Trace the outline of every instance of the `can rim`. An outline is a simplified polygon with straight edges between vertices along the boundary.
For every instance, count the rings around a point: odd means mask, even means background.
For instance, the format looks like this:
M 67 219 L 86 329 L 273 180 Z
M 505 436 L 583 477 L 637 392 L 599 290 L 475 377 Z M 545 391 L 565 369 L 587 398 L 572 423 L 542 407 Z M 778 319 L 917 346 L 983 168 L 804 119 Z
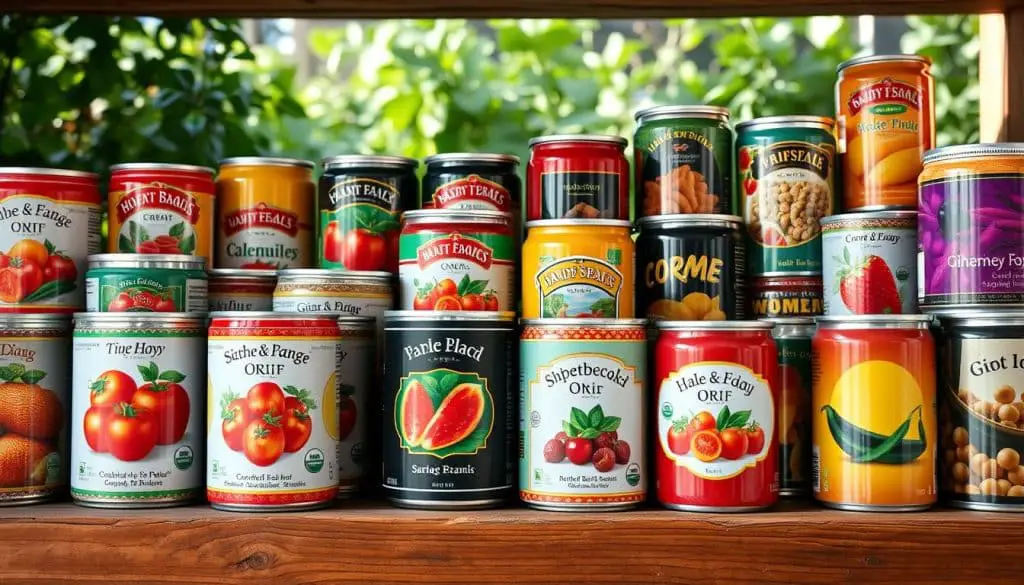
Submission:
M 317 320 L 328 319 L 335 320 L 342 315 L 341 313 L 321 312 L 262 311 L 212 311 L 208 314 L 209 320 L 218 319 L 279 320 L 296 320 L 294 319 Z
M 806 317 L 769 317 L 758 319 L 770 323 L 774 326 L 786 325 L 809 326 L 815 326 L 815 317 L 811 316 Z
M 726 214 L 665 214 L 646 216 L 637 219 L 636 224 L 638 228 L 651 227 L 672 227 L 676 225 L 683 226 L 705 225 L 709 227 L 722 226 L 741 226 L 743 221 L 740 216 Z
M 416 169 L 419 165 L 419 160 L 407 157 L 391 155 L 374 155 L 349 154 L 345 155 L 337 155 L 323 158 L 321 164 L 325 169 L 340 168 L 350 168 L 370 166 L 377 166 L 392 169 L 404 169 L 409 168 Z
M 338 316 L 337 321 L 339 324 L 362 325 L 368 325 L 372 327 L 377 320 L 375 316 L 342 314 Z
M 208 271 L 209 277 L 234 277 L 260 279 L 264 279 L 277 278 L 278 270 L 256 269 L 228 268 L 215 268 Z
M 318 278 L 330 281 L 349 281 L 353 280 L 386 281 L 390 283 L 394 276 L 389 272 L 381 271 L 358 271 L 327 269 L 298 268 L 296 269 L 283 269 L 277 272 L 278 281 L 284 280 L 290 278 Z
M 924 164 L 947 161 L 955 161 L 994 156 L 1024 155 L 1024 142 L 1005 142 L 1003 143 L 987 143 L 954 145 L 929 149 L 923 155 L 922 160 Z
M 137 321 L 152 322 L 156 324 L 169 325 L 186 323 L 191 324 L 202 324 L 208 316 L 204 313 L 197 312 L 76 312 L 72 315 L 76 326 L 80 323 L 88 323 L 107 324 Z
M 793 278 L 794 279 L 821 279 L 823 275 L 822 271 L 774 272 L 748 273 L 752 286 L 758 282 L 765 280 Z
M 1024 316 L 1024 305 L 995 305 L 973 304 L 939 305 L 928 306 L 923 303 L 919 303 L 919 309 L 923 312 L 939 318 L 946 318 L 958 315 L 977 317 L 983 318 L 989 315 L 998 315 L 1006 317 Z
M 702 105 L 658 105 L 640 109 L 634 113 L 634 119 L 636 123 L 640 124 L 646 121 L 686 117 L 708 119 L 717 119 L 728 122 L 731 113 L 727 107 L 701 104 Z
M 565 218 L 561 219 L 545 219 L 531 220 L 524 223 L 526 229 L 538 227 L 619 227 L 630 228 L 632 224 L 627 220 L 605 219 L 598 219 Z
M 770 330 L 774 327 L 771 323 L 757 320 L 713 321 L 689 321 L 667 320 L 654 320 L 653 325 L 659 329 L 678 331 L 702 331 L 706 330 L 725 331 L 746 331 L 761 330 L 765 331 Z
M 0 324 L 4 329 L 13 330 L 33 330 L 57 328 L 70 328 L 72 316 L 64 313 L 4 313 L 0 315 Z
M 88 269 L 99 268 L 180 268 L 205 269 L 206 263 L 206 257 L 183 254 L 150 254 L 128 253 L 102 253 L 87 255 Z M 168 266 L 172 264 L 176 264 L 184 266 Z
M 801 115 L 779 115 L 775 116 L 768 116 L 756 118 L 737 123 L 735 126 L 736 131 L 757 129 L 763 126 L 786 125 L 793 127 L 826 127 L 830 128 L 835 126 L 835 119 L 827 116 Z
M 512 214 L 507 212 L 487 210 L 437 208 L 404 211 L 402 215 L 402 223 L 417 224 L 449 224 L 453 222 L 460 222 L 497 225 L 501 224 L 510 225 L 512 220 Z
M 451 153 L 441 153 L 428 156 L 424 160 L 424 165 L 455 163 L 473 163 L 477 162 L 490 163 L 509 163 L 515 165 L 520 165 L 520 158 L 514 155 L 499 153 L 478 153 L 455 152 Z
M 831 325 L 859 325 L 857 324 L 869 325 L 930 323 L 934 318 L 930 315 L 914 314 L 882 315 L 873 314 L 869 315 L 826 315 L 813 317 L 819 325 L 833 326 Z
M 819 219 L 819 225 L 842 223 L 842 222 L 849 221 L 879 219 L 909 219 L 917 222 L 918 211 L 908 210 L 880 210 L 878 211 L 863 211 L 847 213 L 835 214 L 823 217 Z
M 512 311 L 428 311 L 406 310 L 385 310 L 381 319 L 386 322 L 435 321 L 497 321 L 514 323 L 516 313 Z
M 913 54 L 877 54 L 875 55 L 867 55 L 853 58 L 843 62 L 837 66 L 836 73 L 840 72 L 847 68 L 864 64 L 884 62 L 916 62 L 932 65 L 932 60 L 925 56 Z
M 624 148 L 628 143 L 627 139 L 623 137 L 615 135 L 597 134 L 553 134 L 551 135 L 539 136 L 529 139 L 527 146 L 531 148 L 537 145 L 564 142 L 587 142 L 613 144 L 620 146 Z
M 99 174 L 91 172 L 66 169 L 62 169 L 39 167 L 28 167 L 0 166 L 0 179 L 2 179 L 4 174 L 26 174 L 88 179 L 99 180 Z
M 219 167 L 232 166 L 271 166 L 296 167 L 312 169 L 316 166 L 314 162 L 309 160 L 284 157 L 239 156 L 241 157 L 232 157 L 224 159 L 219 162 Z
M 119 163 L 111 166 L 109 170 L 112 174 L 124 171 L 174 171 L 192 173 L 200 173 L 214 175 L 216 171 L 212 168 L 203 166 L 195 165 L 172 163 L 155 163 L 134 162 L 130 163 Z
M 526 327 L 553 328 L 566 327 L 624 328 L 644 327 L 649 323 L 648 319 L 638 318 L 624 318 L 620 319 L 610 318 L 535 318 L 525 319 L 520 319 L 520 324 Z

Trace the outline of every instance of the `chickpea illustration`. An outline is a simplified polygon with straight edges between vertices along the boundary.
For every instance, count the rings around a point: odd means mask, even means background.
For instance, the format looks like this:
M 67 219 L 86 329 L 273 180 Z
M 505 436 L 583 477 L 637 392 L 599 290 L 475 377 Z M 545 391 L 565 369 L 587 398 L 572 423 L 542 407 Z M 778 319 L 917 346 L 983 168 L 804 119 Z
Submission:
M 987 418 L 992 416 L 994 412 L 994 406 L 990 403 L 986 401 L 982 400 L 978 400 L 972 404 L 971 409 L 978 414 L 982 416 Z
M 969 450 L 970 448 L 968 445 L 963 447 L 959 447 L 956 449 L 957 455 L 958 460 L 964 463 L 968 463 L 970 460 L 972 455 Z
M 997 491 L 998 495 L 1003 496 L 1007 495 L 1008 491 L 1012 486 L 1008 480 L 1004 479 L 997 479 Z
M 1001 404 L 1010 404 L 1016 399 L 1016 393 L 1013 387 L 1008 385 L 1004 385 L 994 391 L 993 396 L 995 401 Z
M 998 481 L 993 478 L 989 478 L 984 480 L 980 483 L 979 487 L 981 494 L 986 495 L 998 495 Z
M 965 483 L 968 481 L 970 473 L 967 465 L 961 462 L 957 462 L 952 466 L 951 475 L 954 481 L 961 483 Z
M 976 453 L 970 457 L 969 469 L 976 474 L 983 475 L 989 460 L 989 456 L 983 453 Z
M 1024 497 L 1024 486 L 1018 485 L 1013 485 L 1007 491 L 1006 495 L 1012 497 Z
M 1008 471 L 1007 478 L 1012 484 L 1017 485 L 1024 485 L 1024 466 L 1018 466 L 1016 469 Z
M 979 495 L 982 493 L 978 485 L 969 484 L 965 486 L 965 493 L 971 495 Z
M 1018 400 L 1017 400 L 1010 404 L 1013 406 L 1023 417 L 1024 415 L 1024 401 Z
M 999 466 L 1005 470 L 1016 470 L 1020 465 L 1020 454 L 1015 450 L 1011 448 L 1002 448 L 997 454 L 996 459 Z
M 958 397 L 960 401 L 970 405 L 974 402 L 971 398 L 970 393 L 967 389 L 961 388 L 958 392 Z
M 1020 412 L 1011 404 L 1002 404 L 997 411 L 997 415 L 1000 421 L 1010 423 L 1014 427 L 1016 427 L 1016 423 L 1020 418 Z
M 968 445 L 970 440 L 969 434 L 966 428 L 962 427 L 956 427 L 953 432 L 952 436 L 954 444 L 958 447 L 963 447 Z

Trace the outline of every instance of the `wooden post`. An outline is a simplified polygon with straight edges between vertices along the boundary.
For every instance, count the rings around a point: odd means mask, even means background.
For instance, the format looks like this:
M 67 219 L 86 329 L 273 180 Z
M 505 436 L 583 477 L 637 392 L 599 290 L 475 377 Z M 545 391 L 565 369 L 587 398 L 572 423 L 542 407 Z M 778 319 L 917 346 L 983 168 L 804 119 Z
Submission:
M 1021 57 L 1024 53 L 1024 8 L 1013 8 L 1002 14 L 998 13 L 981 15 L 980 26 L 981 51 L 980 58 L 980 136 L 982 142 L 1005 141 L 1024 141 L 1024 61 Z

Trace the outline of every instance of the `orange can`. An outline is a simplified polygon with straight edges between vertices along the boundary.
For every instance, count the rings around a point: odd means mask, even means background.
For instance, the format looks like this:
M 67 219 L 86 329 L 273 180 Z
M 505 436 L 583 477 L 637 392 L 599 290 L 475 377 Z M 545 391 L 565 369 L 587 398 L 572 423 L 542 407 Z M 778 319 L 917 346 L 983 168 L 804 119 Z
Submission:
M 316 188 L 313 179 L 314 162 L 287 158 L 253 157 L 238 157 L 221 161 L 217 182 L 217 197 L 216 268 L 263 269 L 307 268 L 314 266 L 313 241 L 313 225 Z
M 933 92 L 934 82 L 930 72 L 931 61 L 926 57 L 914 55 L 873 55 L 847 61 L 839 65 L 836 91 L 837 113 L 837 143 L 842 165 L 844 185 L 844 211 L 901 208 L 917 209 L 917 179 L 922 169 L 921 159 L 924 152 L 935 145 Z

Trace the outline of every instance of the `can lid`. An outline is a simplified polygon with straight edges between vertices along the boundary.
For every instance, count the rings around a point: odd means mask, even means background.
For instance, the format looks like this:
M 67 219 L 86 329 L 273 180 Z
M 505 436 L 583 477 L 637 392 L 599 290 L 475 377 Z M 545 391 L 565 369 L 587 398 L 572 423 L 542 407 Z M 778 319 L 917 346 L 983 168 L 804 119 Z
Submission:
M 98 180 L 99 176 L 97 173 L 73 170 L 35 167 L 6 167 L 0 166 L 0 180 L 4 175 L 13 174 L 26 174 L 85 179 Z
M 941 311 L 923 307 L 922 309 L 941 321 L 947 321 L 957 325 L 966 322 L 971 326 L 987 327 L 1010 326 L 1019 326 L 1024 325 L 1024 306 L 1013 307 L 1009 306 L 991 306 L 987 307 L 976 305 L 962 305 L 955 307 L 948 307 Z
M 279 271 L 273 270 L 253 269 L 221 268 L 209 269 L 209 275 L 212 279 L 213 277 L 226 278 L 247 278 L 263 280 L 266 279 L 275 279 Z
M 624 148 L 628 143 L 627 139 L 620 136 L 612 135 L 586 134 L 554 134 L 552 135 L 540 136 L 532 138 L 528 141 L 528 146 L 532 148 L 537 145 L 544 144 L 566 142 L 585 142 L 613 144 Z
M 487 163 L 502 163 L 516 165 L 520 165 L 520 158 L 514 155 L 494 153 L 442 153 L 426 157 L 424 163 L 428 166 L 433 165 Z
M 209 167 L 195 165 L 164 163 L 121 163 L 110 166 L 110 171 L 113 173 L 124 171 L 171 171 L 208 174 L 211 175 L 215 174 L 215 170 Z
M 842 71 L 847 68 L 864 64 L 886 62 L 917 62 L 929 65 L 932 63 L 931 59 L 924 56 L 913 54 L 882 54 L 878 55 L 867 55 L 853 58 L 839 64 L 837 68 L 837 73 Z
M 308 160 L 278 157 L 244 156 L 242 157 L 233 157 L 222 160 L 219 163 L 221 167 L 230 166 L 273 166 L 298 167 L 312 169 L 315 167 L 315 163 Z
M 206 314 L 195 312 L 75 312 L 74 317 L 75 325 L 119 327 L 126 327 L 136 325 L 157 328 L 168 328 L 184 325 L 194 326 L 199 325 L 205 325 Z
M 881 210 L 879 211 L 868 211 L 836 214 L 820 218 L 819 223 L 822 226 L 847 222 L 856 221 L 887 219 L 900 219 L 917 222 L 918 212 L 913 210 Z
M 318 320 L 326 318 L 335 320 L 341 316 L 341 313 L 319 312 L 297 312 L 275 311 L 214 311 L 209 313 L 209 319 L 216 319 L 279 320 L 293 320 L 297 319 Z
M 343 168 L 378 167 L 392 169 L 416 169 L 419 165 L 419 161 L 409 157 L 385 155 L 340 155 L 324 158 L 321 165 L 326 169 Z
M 606 227 L 631 228 L 631 223 L 627 220 L 569 218 L 571 219 L 546 219 L 526 221 L 524 225 L 527 229 L 541 227 Z
M 943 318 L 954 316 L 971 316 L 982 317 L 990 315 L 1024 315 L 1024 304 L 965 304 L 943 305 L 931 305 L 921 302 L 918 308 L 924 313 Z
M 728 331 L 734 331 L 771 330 L 774 324 L 768 322 L 755 320 L 733 321 L 685 321 L 657 320 L 652 323 L 659 329 L 678 331 L 701 331 L 705 330 Z
M 355 271 L 331 269 L 283 269 L 278 272 L 278 281 L 295 280 L 322 280 L 347 282 L 358 281 L 366 281 L 390 283 L 393 277 L 391 273 L 383 271 Z
M 648 320 L 640 318 L 621 319 L 605 318 L 534 318 L 532 319 L 521 319 L 520 323 L 524 326 L 546 328 L 589 327 L 607 329 L 644 327 L 648 324 Z
M 722 214 L 668 214 L 666 215 L 655 215 L 642 217 L 637 220 L 638 228 L 707 227 L 738 227 L 742 224 L 742 220 L 739 216 Z
M 445 209 L 426 209 L 405 211 L 402 215 L 402 223 L 415 224 L 440 224 L 463 223 L 496 224 L 511 224 L 513 214 L 505 212 L 485 210 L 461 209 Z
M 668 119 L 688 117 L 693 118 L 716 119 L 728 122 L 730 114 L 728 108 L 719 106 L 705 105 L 662 105 L 641 109 L 635 112 L 634 117 L 637 123 L 662 119 Z
M 834 129 L 835 121 L 832 117 L 805 115 L 781 115 L 779 116 L 771 116 L 756 118 L 738 123 L 734 128 L 738 131 L 750 131 L 758 129 L 791 128 L 818 128 L 828 130 Z
M 21 313 L 2 313 L 0 316 L 0 328 L 7 330 L 19 330 L 30 329 L 34 330 L 45 329 L 61 329 L 68 328 L 71 323 L 71 316 L 66 314 L 56 313 L 33 313 L 29 314 Z
M 90 269 L 95 268 L 176 268 L 204 270 L 206 265 L 206 257 L 182 254 L 150 254 L 128 253 L 103 253 L 99 254 L 92 254 L 87 257 Z
M 814 317 L 816 322 L 820 328 L 839 329 L 906 328 L 923 328 L 933 321 L 933 317 L 929 315 L 913 314 L 902 314 L 898 315 L 835 315 Z
M 364 327 L 370 329 L 372 329 L 377 319 L 373 316 L 344 314 L 338 316 L 337 321 L 340 325 L 344 325 Z
M 390 322 L 450 321 L 456 323 L 460 321 L 475 322 L 495 321 L 514 322 L 515 318 L 515 312 L 509 311 L 429 311 L 407 310 L 388 310 L 383 312 L 383 321 Z
M 994 156 L 1024 156 L 1024 143 L 984 143 L 982 144 L 972 144 L 956 145 L 930 149 L 923 154 L 923 164 L 953 160 L 962 160 Z

